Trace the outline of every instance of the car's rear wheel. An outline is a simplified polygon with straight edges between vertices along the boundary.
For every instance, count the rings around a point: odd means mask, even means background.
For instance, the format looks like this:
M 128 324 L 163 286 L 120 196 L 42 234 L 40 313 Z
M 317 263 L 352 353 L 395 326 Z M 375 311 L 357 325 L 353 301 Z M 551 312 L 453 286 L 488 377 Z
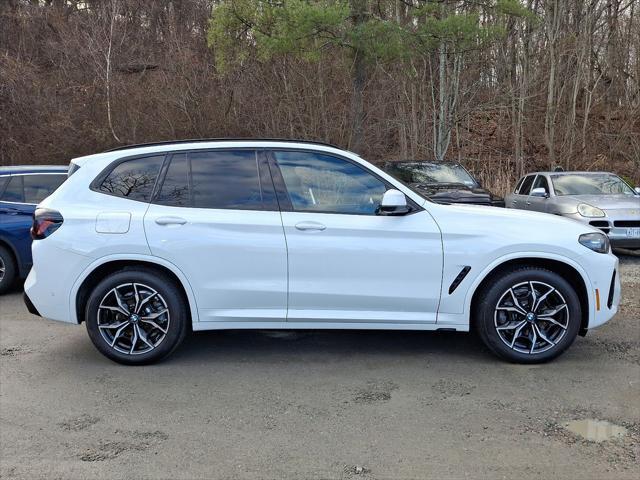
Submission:
M 107 357 L 117 362 L 132 365 L 139 365 L 157 362 L 175 350 L 185 337 L 188 323 L 188 310 L 186 302 L 178 286 L 167 276 L 159 272 L 144 268 L 130 268 L 111 274 L 97 285 L 91 294 L 87 303 L 85 319 L 88 333 L 96 348 Z
M 538 363 L 548 361 L 555 358 L 567 349 L 575 340 L 581 324 L 581 308 L 578 296 L 571 284 L 558 274 L 542 268 L 524 267 L 510 271 L 498 278 L 494 278 L 479 294 L 479 300 L 476 304 L 475 324 L 481 338 L 488 347 L 498 356 L 517 363 Z
M 14 283 L 16 279 L 17 267 L 13 256 L 7 248 L 0 246 L 0 294 L 6 292 Z

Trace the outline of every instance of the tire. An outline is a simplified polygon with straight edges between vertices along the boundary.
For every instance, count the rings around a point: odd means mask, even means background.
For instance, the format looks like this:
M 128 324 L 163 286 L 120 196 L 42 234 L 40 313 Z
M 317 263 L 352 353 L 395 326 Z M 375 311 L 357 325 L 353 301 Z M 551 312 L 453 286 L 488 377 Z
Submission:
M 13 286 L 16 279 L 17 266 L 14 258 L 11 252 L 6 248 L 0 245 L 0 294 L 3 294 Z
M 581 305 L 576 291 L 563 277 L 551 271 L 535 267 L 520 267 L 495 278 L 480 292 L 474 315 L 475 326 L 481 339 L 492 352 L 502 358 L 515 363 L 531 364 L 549 361 L 563 353 L 575 340 L 581 325 Z
M 97 285 L 90 295 L 86 305 L 85 317 L 86 327 L 90 338 L 95 346 L 103 355 L 116 362 L 128 365 L 143 365 L 158 362 L 173 352 L 185 338 L 190 317 L 186 301 L 178 285 L 170 278 L 164 274 L 155 270 L 141 267 L 123 269 L 108 276 Z

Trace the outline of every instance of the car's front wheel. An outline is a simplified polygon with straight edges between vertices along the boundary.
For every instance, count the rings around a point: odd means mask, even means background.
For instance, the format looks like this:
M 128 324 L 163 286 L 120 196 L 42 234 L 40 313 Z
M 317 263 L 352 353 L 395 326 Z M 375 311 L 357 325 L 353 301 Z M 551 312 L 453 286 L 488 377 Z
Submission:
M 575 340 L 581 324 L 581 308 L 578 296 L 573 286 L 557 273 L 537 267 L 522 267 L 508 272 L 490 282 L 479 294 L 479 301 L 476 302 L 475 325 L 482 340 L 495 354 L 510 361 L 521 363 L 538 363 L 548 361 L 556 357 L 566 350 Z
M 97 349 L 108 358 L 120 363 L 132 365 L 149 364 L 160 360 L 175 350 L 187 334 L 188 310 L 186 302 L 177 285 L 168 277 L 160 272 L 144 268 L 136 267 L 120 271 L 110 275 L 98 284 L 90 295 L 86 307 L 85 318 L 88 334 Z

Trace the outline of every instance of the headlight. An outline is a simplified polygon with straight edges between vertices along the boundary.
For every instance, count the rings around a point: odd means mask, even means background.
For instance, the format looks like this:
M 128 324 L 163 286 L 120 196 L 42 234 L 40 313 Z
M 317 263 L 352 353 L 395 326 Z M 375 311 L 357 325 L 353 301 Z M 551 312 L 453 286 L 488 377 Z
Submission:
M 596 252 L 601 253 L 609 253 L 609 239 L 605 234 L 601 233 L 591 233 L 583 234 L 579 236 L 579 243 L 588 248 Z
M 604 217 L 605 213 L 600 209 L 591 205 L 584 203 L 580 203 L 577 208 L 579 214 L 584 217 Z

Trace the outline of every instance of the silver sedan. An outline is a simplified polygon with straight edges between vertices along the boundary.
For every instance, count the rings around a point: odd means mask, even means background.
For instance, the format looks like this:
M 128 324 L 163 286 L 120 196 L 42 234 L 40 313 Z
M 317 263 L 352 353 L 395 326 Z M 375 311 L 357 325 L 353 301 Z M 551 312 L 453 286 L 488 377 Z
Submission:
M 527 175 L 520 179 L 513 192 L 505 197 L 505 207 L 543 212 L 567 217 L 591 225 L 607 233 L 614 247 L 640 249 L 640 187 L 633 188 L 615 174 L 604 172 L 535 172 Z

